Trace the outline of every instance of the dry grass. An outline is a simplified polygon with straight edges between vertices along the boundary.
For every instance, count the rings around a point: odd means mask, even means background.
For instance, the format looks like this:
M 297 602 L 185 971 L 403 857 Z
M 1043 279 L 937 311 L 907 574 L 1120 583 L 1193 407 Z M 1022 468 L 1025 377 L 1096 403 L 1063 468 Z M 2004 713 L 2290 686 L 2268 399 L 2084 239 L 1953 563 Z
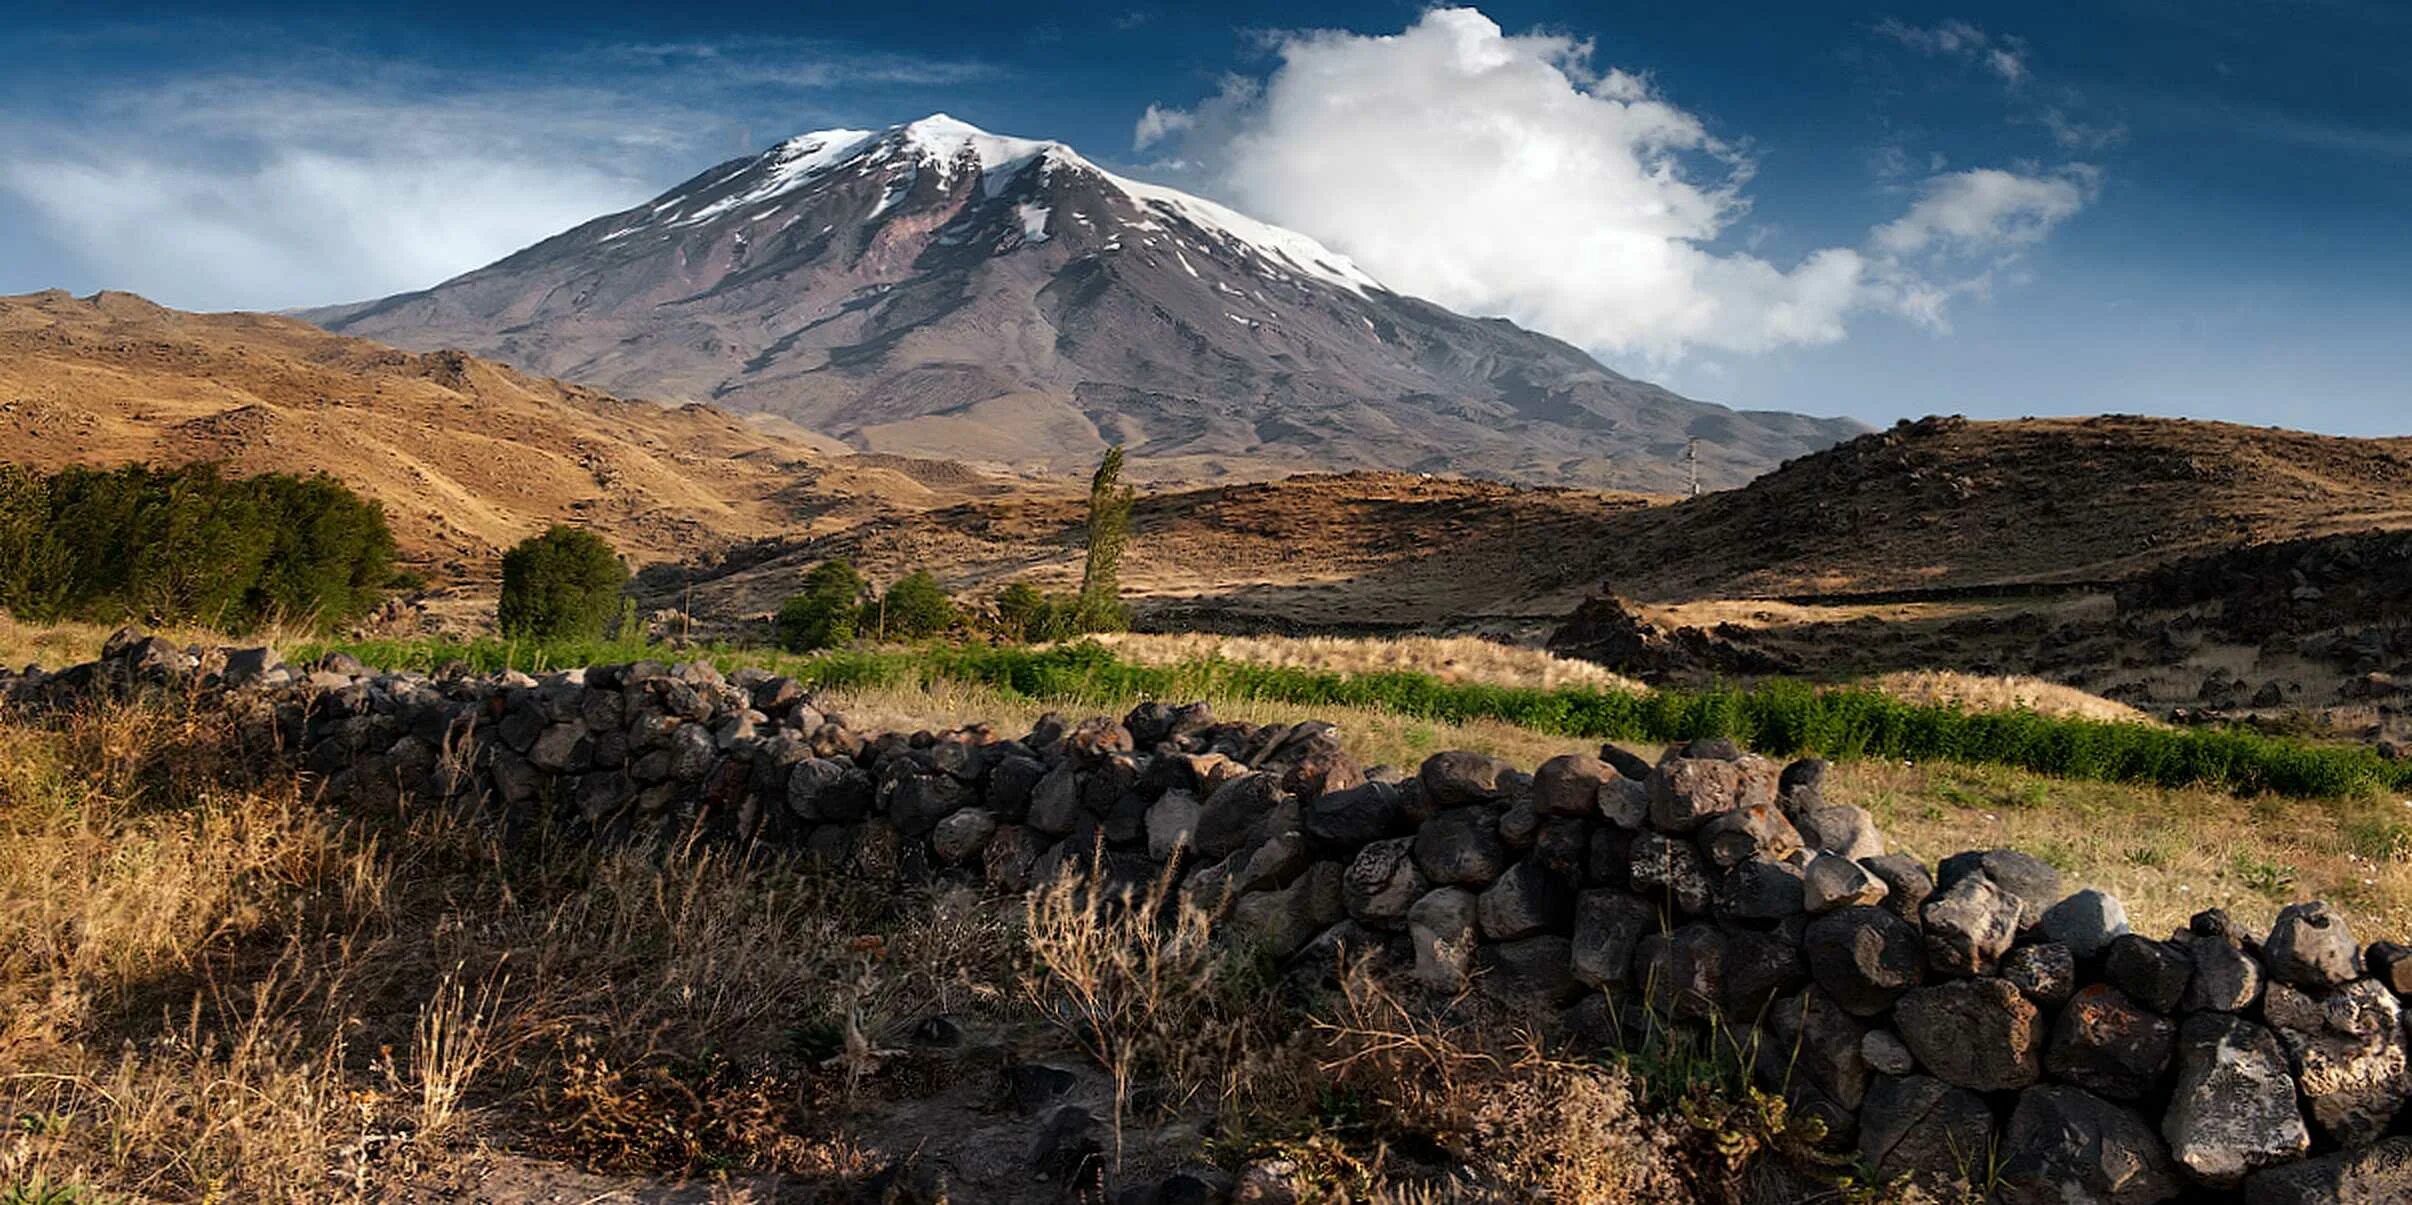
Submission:
M 1091 636 L 1128 660 L 1143 664 L 1167 664 L 1215 658 L 1229 661 L 1355 674 L 1404 671 L 1430 674 L 1445 681 L 1539 688 L 1575 686 L 1640 693 L 1648 688 L 1592 662 L 1559 657 L 1542 650 L 1471 637 L 1400 636 L 1367 638 L 1318 636 L 1302 637 L 1123 633 Z
M 1983 676 L 1944 671 L 1903 671 L 1883 675 L 1868 683 L 1872 688 L 1913 703 L 1956 706 L 1968 711 L 2032 710 L 2041 714 L 2115 722 L 2161 724 L 2157 719 L 2131 706 L 2068 686 L 2024 676 Z

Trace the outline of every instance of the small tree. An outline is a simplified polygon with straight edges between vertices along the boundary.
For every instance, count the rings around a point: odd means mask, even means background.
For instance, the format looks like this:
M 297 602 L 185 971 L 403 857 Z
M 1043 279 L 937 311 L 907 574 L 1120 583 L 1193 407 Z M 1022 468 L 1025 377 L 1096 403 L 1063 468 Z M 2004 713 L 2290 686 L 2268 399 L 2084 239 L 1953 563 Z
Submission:
M 802 591 L 785 600 L 774 620 L 779 645 L 789 651 L 807 652 L 840 646 L 854 639 L 864 596 L 868 593 L 867 583 L 848 561 L 834 560 L 821 563 L 806 575 Z
M 997 611 L 1000 629 L 1005 638 L 1023 643 L 1038 643 L 1064 639 L 1076 633 L 1074 601 L 1058 595 L 1046 594 L 1025 583 L 1017 582 L 1006 586 L 997 599 Z
M 1120 481 L 1125 458 L 1124 449 L 1118 445 L 1108 449 L 1093 477 L 1088 510 L 1087 551 L 1077 603 L 1076 620 L 1080 631 L 1110 631 L 1128 627 L 1128 613 L 1120 599 L 1118 572 L 1120 557 L 1128 540 L 1134 493 Z
M 906 639 L 922 639 L 939 634 L 952 625 L 956 617 L 956 606 L 933 576 L 925 570 L 918 570 L 891 585 L 882 601 L 882 635 L 888 637 Z
M 502 592 L 496 616 L 504 636 L 542 640 L 602 639 L 622 613 L 620 594 L 630 575 L 609 544 L 590 531 L 557 524 L 538 536 L 528 538 L 505 553 L 502 563 Z

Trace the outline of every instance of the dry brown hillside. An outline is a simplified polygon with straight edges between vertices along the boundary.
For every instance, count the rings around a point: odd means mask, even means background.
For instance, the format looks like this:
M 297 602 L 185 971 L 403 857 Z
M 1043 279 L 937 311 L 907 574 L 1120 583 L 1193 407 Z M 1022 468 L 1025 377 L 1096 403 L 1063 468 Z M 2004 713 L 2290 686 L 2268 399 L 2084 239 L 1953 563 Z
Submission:
M 666 408 L 530 376 L 458 352 L 406 353 L 274 315 L 181 313 L 120 292 L 80 299 L 57 291 L 0 299 L 0 446 L 10 460 L 42 467 L 218 460 L 241 472 L 323 470 L 385 505 L 406 557 L 473 577 L 489 570 L 496 550 L 554 521 L 590 523 L 639 561 L 677 557 L 780 531 L 841 524 L 859 510 L 930 505 L 942 500 L 910 464 L 832 457 L 818 437 L 753 423 L 701 406 Z M 979 492 L 979 483 L 950 479 L 944 501 Z
M 1928 418 L 1797 460 L 1741 489 L 1624 516 L 1611 524 L 1620 562 L 1600 575 L 1617 592 L 1650 600 L 1908 592 L 2009 584 L 2110 581 L 2176 560 L 2245 544 L 2412 525 L 2412 439 L 2353 439 L 2211 422 L 2111 416 L 1999 422 Z

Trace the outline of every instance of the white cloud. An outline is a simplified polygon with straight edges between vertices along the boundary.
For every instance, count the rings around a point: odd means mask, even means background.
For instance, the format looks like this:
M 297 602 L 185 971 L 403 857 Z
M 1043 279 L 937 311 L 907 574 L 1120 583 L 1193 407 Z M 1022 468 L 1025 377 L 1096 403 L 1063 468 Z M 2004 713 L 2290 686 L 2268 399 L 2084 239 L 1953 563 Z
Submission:
M 1157 104 L 1150 103 L 1136 124 L 1134 132 L 1134 147 L 1143 149 L 1190 128 L 1195 121 L 1191 114 L 1177 109 L 1169 109 Z
M 2099 175 L 2090 167 L 2077 164 L 2048 175 L 2027 175 L 1996 169 L 1977 169 L 1936 176 L 1926 181 L 1915 204 L 1900 218 L 1875 228 L 1870 241 L 1878 249 L 1901 257 L 1940 249 L 1983 252 L 2019 247 L 2039 241 L 2054 227 L 2076 214 L 2094 197 Z
M 1750 154 L 1665 97 L 1641 73 L 1592 67 L 1590 45 L 1556 35 L 1508 35 L 1477 10 L 1434 9 L 1398 35 L 1376 37 L 1329 31 L 1287 35 L 1275 46 L 1281 63 L 1264 81 L 1227 84 L 1220 95 L 1186 112 L 1152 108 L 1142 142 L 1172 141 L 1187 182 L 1224 195 L 1245 210 L 1328 241 L 1391 286 L 1470 313 L 1501 315 L 1605 353 L 1639 356 L 1662 367 L 1695 350 L 1747 353 L 1843 339 L 1852 314 L 1876 308 L 1940 326 L 1947 299 L 1968 289 L 1952 278 L 1964 257 L 2010 252 L 2075 211 L 2010 188 L 1991 226 L 1965 219 L 1977 202 L 1921 201 L 1894 236 L 1813 250 L 1787 263 L 1732 247 L 1728 235 L 1749 210 Z M 1994 171 L 1984 187 L 2034 179 L 2056 200 L 2067 180 Z M 1944 175 L 1928 186 L 1940 196 L 1961 187 Z
M 1878 33 L 1924 54 L 1972 61 L 2013 88 L 2029 79 L 2026 44 L 2022 39 L 1993 34 L 1964 21 L 1950 20 L 1931 27 L 1913 26 L 1889 17 L 1875 26 Z

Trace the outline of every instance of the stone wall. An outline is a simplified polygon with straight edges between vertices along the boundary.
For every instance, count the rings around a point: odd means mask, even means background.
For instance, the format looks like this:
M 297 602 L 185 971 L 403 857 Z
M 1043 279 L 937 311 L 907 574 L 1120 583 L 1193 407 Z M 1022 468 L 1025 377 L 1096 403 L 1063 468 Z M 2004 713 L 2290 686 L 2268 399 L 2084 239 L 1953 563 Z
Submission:
M 143 688 L 183 691 L 236 712 L 246 740 L 322 779 L 330 800 L 370 804 L 404 795 L 480 809 L 511 832 L 592 841 L 720 839 L 786 848 L 841 872 L 904 881 L 955 880 L 1013 893 L 1093 859 L 1111 879 L 1143 884 L 1171 865 L 1187 897 L 1224 912 L 1226 928 L 1310 974 L 1342 950 L 1386 959 L 1438 1000 L 1476 991 L 1588 1043 L 1628 1042 L 1653 1025 L 1724 1035 L 1767 1085 L 1827 1119 L 1835 1139 L 1887 1177 L 1977 1174 L 2002 1202 L 2412 1201 L 2412 1091 L 2402 994 L 2412 990 L 2412 948 L 2358 942 L 2341 916 L 2317 901 L 2288 907 L 2265 936 L 2208 911 L 2165 940 L 2131 932 L 2116 898 L 2066 887 L 2053 867 L 2013 850 L 1969 851 L 1930 867 L 1889 851 L 1867 813 L 1822 799 L 1823 762 L 1779 765 L 1720 740 L 1697 740 L 1653 764 L 1613 746 L 1522 770 L 1474 752 L 1437 753 L 1411 774 L 1358 766 L 1326 723 L 1261 726 L 1220 721 L 1204 705 L 1143 704 L 1121 719 L 1043 720 L 1030 732 L 860 733 L 793 681 L 758 671 L 640 662 L 544 676 L 378 673 L 337 654 L 305 668 L 280 664 L 270 651 L 183 648 L 124 632 L 97 662 L 52 674 L 0 672 L 0 700 L 35 710 Z

